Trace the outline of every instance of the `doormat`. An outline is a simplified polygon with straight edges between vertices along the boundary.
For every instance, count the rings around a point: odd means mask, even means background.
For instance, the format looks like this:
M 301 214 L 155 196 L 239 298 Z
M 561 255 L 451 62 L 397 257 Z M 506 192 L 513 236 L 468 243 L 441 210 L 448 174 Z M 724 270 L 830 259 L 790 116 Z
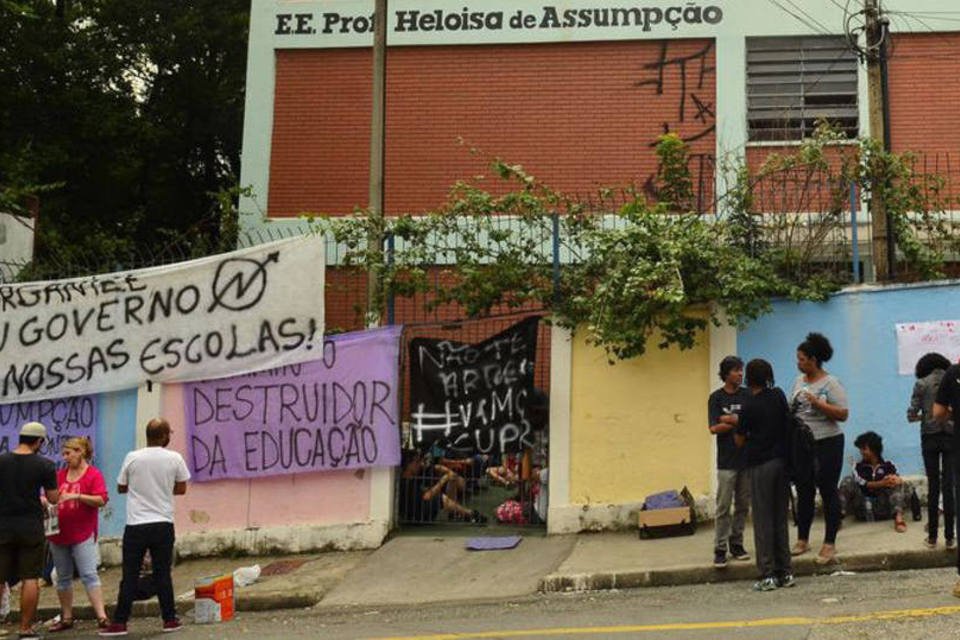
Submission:
M 522 537 L 518 535 L 512 536 L 497 536 L 477 537 L 468 539 L 466 543 L 466 549 L 475 551 L 492 550 L 505 550 L 514 548 L 521 542 Z
M 287 574 L 292 572 L 300 567 L 308 561 L 304 559 L 302 560 L 282 560 L 272 562 L 262 568 L 260 575 L 263 576 L 274 576 Z

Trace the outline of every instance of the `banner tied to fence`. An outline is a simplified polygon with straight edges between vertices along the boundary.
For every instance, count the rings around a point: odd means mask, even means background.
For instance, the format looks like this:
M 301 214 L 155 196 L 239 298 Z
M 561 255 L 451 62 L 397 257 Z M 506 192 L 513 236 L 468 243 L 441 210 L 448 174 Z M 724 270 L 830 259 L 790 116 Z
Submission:
M 531 317 L 478 344 L 468 344 L 446 340 L 416 338 L 409 345 L 411 388 L 411 428 L 415 447 L 422 449 L 440 439 L 452 448 L 484 452 L 515 452 L 526 446 L 532 446 L 532 427 L 528 410 L 533 393 L 538 317 Z
M 302 362 L 316 358 L 323 342 L 324 248 L 321 236 L 300 236 L 230 253 L 167 266 L 64 280 L 0 286 L 0 404 L 112 391 L 135 387 L 143 381 L 169 382 L 211 378 Z
M 356 469 L 400 464 L 398 381 L 400 326 L 327 337 L 318 360 L 235 377 L 185 384 L 188 461 L 195 481 L 258 477 L 338 469 Z
M 19 441 L 19 432 L 22 425 L 27 422 L 36 421 L 44 424 L 47 430 L 47 437 L 40 450 L 41 454 L 55 461 L 60 462 L 63 444 L 72 437 L 88 437 L 94 444 L 99 414 L 99 397 L 94 396 L 77 396 L 62 398 L 0 405 L 0 453 L 8 452 L 15 448 Z

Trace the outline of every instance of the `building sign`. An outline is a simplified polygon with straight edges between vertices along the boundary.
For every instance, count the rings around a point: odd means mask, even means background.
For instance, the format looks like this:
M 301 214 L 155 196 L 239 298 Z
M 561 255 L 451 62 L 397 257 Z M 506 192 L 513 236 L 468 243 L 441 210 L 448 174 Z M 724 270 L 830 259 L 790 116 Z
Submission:
M 305 236 L 168 266 L 64 280 L 0 286 L 0 404 L 134 388 L 146 380 L 164 382 L 219 377 L 314 359 L 323 339 L 324 245 L 321 236 Z
M 546 3 L 517 8 L 517 4 L 496 0 L 451 4 L 423 0 L 391 3 L 388 10 L 388 41 L 393 44 L 457 44 L 527 40 L 569 40 L 581 37 L 611 39 L 643 36 L 678 37 L 701 37 L 711 35 L 725 19 L 722 1 L 657 2 L 609 2 L 584 0 L 554 4 Z M 370 46 L 374 28 L 372 2 L 324 2 L 290 3 L 276 2 L 273 13 L 272 30 L 276 47 L 301 46 L 317 47 Z

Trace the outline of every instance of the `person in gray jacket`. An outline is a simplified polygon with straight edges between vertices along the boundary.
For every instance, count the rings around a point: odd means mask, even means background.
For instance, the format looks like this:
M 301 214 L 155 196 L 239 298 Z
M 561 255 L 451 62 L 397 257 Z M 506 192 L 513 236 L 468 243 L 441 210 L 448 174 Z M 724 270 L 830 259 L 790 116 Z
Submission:
M 915 367 L 916 380 L 906 418 L 911 422 L 920 422 L 922 455 L 928 484 L 928 533 L 924 543 L 931 549 L 937 545 L 939 522 L 939 501 L 942 493 L 944 518 L 944 537 L 947 548 L 955 547 L 955 499 L 953 481 L 953 438 L 954 426 L 952 420 L 938 421 L 933 418 L 933 405 L 944 374 L 951 363 L 940 353 L 927 353 L 918 360 Z

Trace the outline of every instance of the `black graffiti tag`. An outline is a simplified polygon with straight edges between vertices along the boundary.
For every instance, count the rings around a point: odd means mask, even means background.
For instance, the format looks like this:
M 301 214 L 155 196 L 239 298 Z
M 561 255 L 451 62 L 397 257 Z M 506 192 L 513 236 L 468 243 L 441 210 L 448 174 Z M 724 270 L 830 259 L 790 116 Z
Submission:
M 207 311 L 211 312 L 220 307 L 234 311 L 241 311 L 251 308 L 260 302 L 265 292 L 267 284 L 267 264 L 279 262 L 279 252 L 270 252 L 262 262 L 255 259 L 245 258 L 232 258 L 225 260 L 218 265 L 212 284 L 212 293 L 213 301 Z
M 695 141 L 711 133 L 715 129 L 713 105 L 690 90 L 692 84 L 695 90 L 703 90 L 706 76 L 715 72 L 715 67 L 709 65 L 709 55 L 713 48 L 713 42 L 708 43 L 700 50 L 692 54 L 669 57 L 669 44 L 664 40 L 657 60 L 643 65 L 643 70 L 655 72 L 656 76 L 635 82 L 636 87 L 653 86 L 658 97 L 664 95 L 665 71 L 672 66 L 679 69 L 679 86 L 676 123 L 681 124 L 687 122 L 688 109 L 687 105 L 688 97 L 693 101 L 697 111 L 693 118 L 707 126 L 699 131 L 680 137 L 686 142 Z M 662 122 L 663 130 L 666 133 L 672 130 L 670 123 Z M 691 64 L 695 67 L 694 78 L 689 78 Z M 656 147 L 657 140 L 650 142 L 650 147 Z

